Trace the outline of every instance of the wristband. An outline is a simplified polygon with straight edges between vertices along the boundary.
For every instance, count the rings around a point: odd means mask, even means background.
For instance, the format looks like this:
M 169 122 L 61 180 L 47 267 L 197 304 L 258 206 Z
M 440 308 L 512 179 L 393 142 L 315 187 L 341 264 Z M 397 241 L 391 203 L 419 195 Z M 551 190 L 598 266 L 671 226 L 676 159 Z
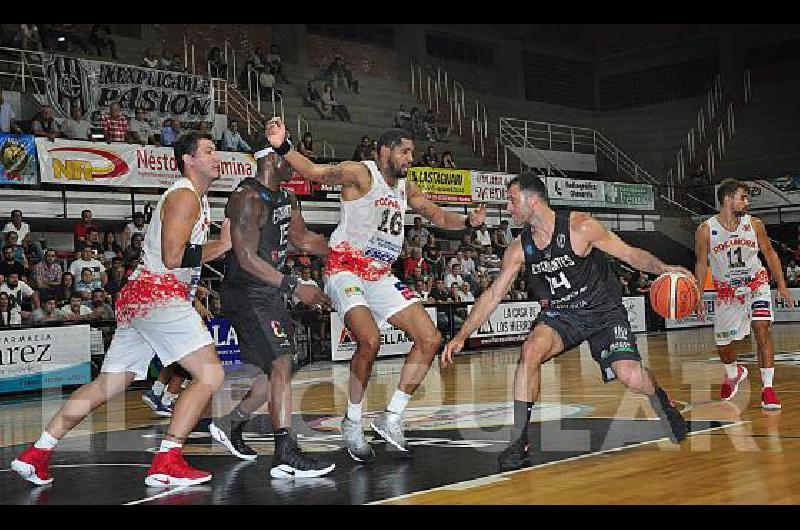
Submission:
M 184 251 L 181 263 L 181 268 L 193 268 L 201 266 L 202 262 L 202 245 L 196 244 L 187 244 Z
M 287 139 L 285 139 L 282 144 L 278 147 L 274 149 L 276 153 L 280 156 L 284 156 L 291 150 L 292 146 L 291 142 Z
M 291 295 L 293 294 L 299 283 L 299 279 L 293 275 L 285 274 L 282 279 L 279 287 L 279 291 Z

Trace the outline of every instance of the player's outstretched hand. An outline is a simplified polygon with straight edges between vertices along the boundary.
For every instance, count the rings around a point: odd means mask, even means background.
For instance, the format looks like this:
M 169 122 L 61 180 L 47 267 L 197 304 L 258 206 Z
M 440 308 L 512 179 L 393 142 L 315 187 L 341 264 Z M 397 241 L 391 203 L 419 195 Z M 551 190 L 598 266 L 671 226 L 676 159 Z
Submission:
M 485 202 L 476 209 L 476 210 L 469 214 L 469 219 L 471 227 L 478 227 L 484 223 L 487 211 Z
M 456 336 L 445 346 L 441 355 L 440 367 L 445 368 L 453 364 L 453 356 L 462 350 L 464 345 L 464 340 Z
M 784 288 L 778 290 L 780 297 L 784 299 L 789 305 L 791 307 L 795 306 L 794 305 L 794 300 L 788 289 L 789 288 L 784 287 Z
M 267 122 L 266 129 L 266 137 L 272 147 L 276 148 L 281 146 L 286 138 L 286 127 L 280 117 L 275 117 Z
M 313 307 L 318 306 L 322 309 L 326 309 L 330 307 L 330 300 L 318 286 L 314 285 L 298 285 L 293 294 L 302 302 L 308 306 Z

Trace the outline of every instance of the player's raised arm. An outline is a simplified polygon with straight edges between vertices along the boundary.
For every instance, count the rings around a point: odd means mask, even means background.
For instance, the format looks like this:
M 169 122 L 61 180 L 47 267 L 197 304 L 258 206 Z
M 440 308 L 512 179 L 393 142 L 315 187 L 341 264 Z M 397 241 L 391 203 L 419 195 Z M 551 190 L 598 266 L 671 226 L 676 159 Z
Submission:
M 311 181 L 329 185 L 353 186 L 360 188 L 368 188 L 371 181 L 371 177 L 367 168 L 362 163 L 347 161 L 336 165 L 322 164 L 316 164 L 292 148 L 286 137 L 286 127 L 280 118 L 275 117 L 266 124 L 266 133 L 267 139 L 276 152 L 280 155 L 304 178 Z
M 759 248 L 764 255 L 768 267 L 772 278 L 776 281 L 778 292 L 788 303 L 793 304 L 794 301 L 786 286 L 782 265 L 779 257 L 775 251 L 769 238 L 764 225 L 760 219 L 751 216 L 751 220 L 756 233 Z
M 485 204 L 481 204 L 476 210 L 465 216 L 445 210 L 426 197 L 413 182 L 407 179 L 406 187 L 409 206 L 416 212 L 439 228 L 450 230 L 460 230 L 466 227 L 478 227 L 484 222 L 486 215 L 486 208 Z

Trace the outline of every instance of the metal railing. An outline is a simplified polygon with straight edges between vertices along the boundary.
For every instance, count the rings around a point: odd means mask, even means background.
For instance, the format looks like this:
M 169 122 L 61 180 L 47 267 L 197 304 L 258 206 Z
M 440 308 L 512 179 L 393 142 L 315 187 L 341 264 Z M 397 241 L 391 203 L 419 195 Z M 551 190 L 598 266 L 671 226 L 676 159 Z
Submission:
M 459 137 L 462 133 L 462 124 L 467 118 L 465 102 L 465 91 L 463 85 L 452 77 L 447 71 L 437 66 L 435 72 L 412 59 L 410 63 L 411 79 L 410 84 L 411 92 L 418 101 L 426 103 L 429 109 L 433 109 L 438 117 L 442 117 L 443 109 L 447 108 L 447 115 L 442 118 L 449 121 L 449 131 L 455 131 L 457 127 Z
M 252 135 L 254 131 L 262 132 L 267 120 L 257 107 L 252 104 L 248 99 L 235 88 L 235 86 L 224 79 L 212 78 L 212 95 L 214 102 L 215 109 L 235 118 L 241 123 L 246 125 L 248 135 Z
M 323 157 L 336 158 L 335 150 L 333 146 L 326 141 L 324 140 L 322 141 L 323 149 Z M 328 155 L 328 152 L 330 152 L 330 155 Z
M 44 64 L 45 54 L 40 52 L 13 48 L 0 47 L 0 81 L 4 81 L 3 86 L 9 90 L 34 93 L 39 96 L 44 93 L 46 82 L 43 64 Z
M 297 114 L 297 131 L 298 135 L 297 138 L 297 142 L 301 142 L 304 132 L 310 131 L 310 127 L 309 123 L 302 114 Z

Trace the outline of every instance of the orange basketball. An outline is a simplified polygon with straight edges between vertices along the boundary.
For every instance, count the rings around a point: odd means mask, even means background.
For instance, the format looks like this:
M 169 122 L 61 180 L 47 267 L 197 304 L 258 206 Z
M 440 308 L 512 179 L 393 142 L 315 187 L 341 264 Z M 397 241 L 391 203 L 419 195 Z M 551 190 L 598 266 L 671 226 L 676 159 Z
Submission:
M 698 301 L 698 294 L 696 284 L 690 277 L 680 273 L 665 273 L 653 282 L 650 289 L 650 300 L 653 310 L 664 318 L 679 319 L 687 317 L 694 312 Z

